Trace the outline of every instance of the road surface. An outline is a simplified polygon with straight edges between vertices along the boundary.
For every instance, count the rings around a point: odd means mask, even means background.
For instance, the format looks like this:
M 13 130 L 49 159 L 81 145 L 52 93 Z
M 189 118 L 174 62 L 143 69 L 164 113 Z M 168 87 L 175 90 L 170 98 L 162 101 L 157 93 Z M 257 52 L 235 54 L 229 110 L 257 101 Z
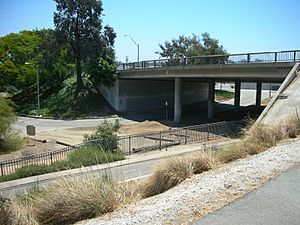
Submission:
M 21 134 L 25 135 L 26 133 L 26 126 L 29 125 L 33 125 L 35 126 L 37 131 L 42 131 L 40 132 L 47 131 L 56 130 L 60 130 L 72 128 L 87 127 L 94 127 L 103 123 L 105 119 L 109 122 L 113 122 L 118 118 L 121 124 L 126 124 L 135 123 L 135 122 L 130 120 L 118 117 L 112 118 L 106 118 L 88 119 L 68 120 L 50 119 L 36 118 L 22 117 L 18 117 L 16 122 L 13 126 L 13 127 L 21 132 Z
M 233 224 L 242 225 L 263 225 L 267 224 L 278 225 L 300 225 L 300 166 L 298 163 L 298 166 L 294 167 L 286 172 L 273 179 L 265 185 L 259 188 L 255 191 L 215 212 L 193 223 L 193 225 L 235 225 Z

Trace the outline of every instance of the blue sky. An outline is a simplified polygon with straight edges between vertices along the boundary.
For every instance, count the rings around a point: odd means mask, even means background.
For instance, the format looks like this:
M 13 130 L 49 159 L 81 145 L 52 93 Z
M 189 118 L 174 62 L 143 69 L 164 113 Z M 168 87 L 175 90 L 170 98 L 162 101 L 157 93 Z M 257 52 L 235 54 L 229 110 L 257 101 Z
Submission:
M 116 41 L 115 48 L 118 60 L 124 61 L 127 55 L 130 61 L 136 61 L 137 48 L 125 34 L 130 35 L 140 46 L 140 56 L 141 60 L 153 59 L 159 56 L 154 52 L 159 50 L 158 44 L 182 35 L 200 34 L 204 32 L 210 33 L 212 37 L 219 39 L 220 43 L 231 53 L 236 53 L 300 49 L 300 12 L 300 0 L 294 0 L 210 0 L 103 0 L 104 14 L 103 22 L 113 27 L 118 35 Z M 55 9 L 55 2 L 51 0 L 0 0 L 0 36 L 26 29 L 54 28 L 53 21 L 53 13 Z

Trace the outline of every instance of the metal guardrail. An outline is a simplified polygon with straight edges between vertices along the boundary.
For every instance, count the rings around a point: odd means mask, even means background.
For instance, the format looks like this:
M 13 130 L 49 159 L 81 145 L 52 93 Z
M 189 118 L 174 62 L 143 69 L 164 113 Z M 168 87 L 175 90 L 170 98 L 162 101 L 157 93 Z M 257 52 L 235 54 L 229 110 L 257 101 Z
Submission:
M 267 52 L 236 54 L 212 55 L 201 56 L 180 58 L 152 60 L 136 62 L 128 63 L 124 63 L 117 66 L 119 71 L 129 70 L 152 69 L 165 67 L 170 66 L 177 66 L 196 65 L 219 64 L 240 64 L 267 63 L 290 62 L 300 62 L 300 50 L 291 50 L 287 51 Z
M 244 127 L 245 123 L 240 121 L 221 122 L 177 128 L 159 132 L 147 133 L 142 134 L 125 136 L 117 138 L 117 144 L 113 143 L 114 147 L 110 143 L 99 140 L 95 140 L 53 151 L 21 157 L 3 161 L 0 161 L 0 176 L 11 174 L 18 168 L 29 165 L 49 165 L 57 161 L 66 160 L 69 153 L 80 147 L 90 145 L 96 145 L 103 149 L 109 149 L 118 151 L 125 155 L 129 155 L 135 153 L 154 150 L 182 144 L 187 144 L 203 142 L 218 139 L 224 137 L 231 137 L 239 133 L 242 127 Z

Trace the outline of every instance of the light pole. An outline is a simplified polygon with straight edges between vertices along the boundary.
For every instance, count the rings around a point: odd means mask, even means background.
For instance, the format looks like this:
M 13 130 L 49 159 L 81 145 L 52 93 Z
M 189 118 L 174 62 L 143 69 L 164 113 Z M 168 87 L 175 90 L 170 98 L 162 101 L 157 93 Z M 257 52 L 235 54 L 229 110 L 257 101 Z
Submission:
M 36 64 L 36 73 L 37 89 L 37 102 L 38 110 L 40 110 L 40 92 L 39 77 L 38 67 Z M 25 65 L 34 65 L 31 63 L 25 62 Z
M 137 62 L 139 62 L 139 44 L 136 43 L 133 38 L 129 35 L 126 34 L 123 36 L 128 37 L 132 40 L 132 41 L 137 47 Z

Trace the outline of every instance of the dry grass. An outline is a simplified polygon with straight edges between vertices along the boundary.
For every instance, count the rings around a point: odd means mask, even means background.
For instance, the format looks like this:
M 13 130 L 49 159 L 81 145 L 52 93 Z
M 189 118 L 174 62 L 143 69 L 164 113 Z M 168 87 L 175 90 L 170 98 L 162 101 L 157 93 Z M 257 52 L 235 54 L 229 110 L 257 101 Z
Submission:
M 27 224 L 31 225 L 42 224 L 71 224 L 81 220 L 96 217 L 112 211 L 125 204 L 131 203 L 140 199 L 155 195 L 163 192 L 175 186 L 194 174 L 202 173 L 211 169 L 220 162 L 225 163 L 233 161 L 250 155 L 259 153 L 270 147 L 274 146 L 279 141 L 283 139 L 296 137 L 300 132 L 300 120 L 296 116 L 280 124 L 272 126 L 256 125 L 256 126 L 245 130 L 241 141 L 214 154 L 210 151 L 205 151 L 173 157 L 163 161 L 154 167 L 153 174 L 144 181 L 136 181 L 117 183 L 109 176 L 101 179 L 97 178 L 86 178 L 76 179 L 72 181 L 64 180 L 44 190 L 30 194 L 26 200 L 20 203 L 12 201 L 7 201 L 0 198 L 0 225 L 9 225 L 13 224 L 20 225 Z
M 300 119 L 296 116 L 295 116 L 276 124 L 269 126 L 261 124 L 253 125 L 254 123 L 253 121 L 249 121 L 249 125 L 245 128 L 243 132 L 243 136 L 240 142 L 221 151 L 217 153 L 217 159 L 224 163 L 230 162 L 240 158 L 243 158 L 249 155 L 257 154 L 262 152 L 269 148 L 274 146 L 280 141 L 289 138 L 295 138 L 300 132 Z
M 148 179 L 146 179 L 141 187 L 142 187 L 141 192 L 142 197 L 146 198 L 157 194 L 162 193 L 171 188 L 175 186 L 194 174 L 198 174 L 211 169 L 214 165 L 215 161 L 213 156 L 211 152 L 202 152 L 198 153 L 194 153 L 190 155 L 172 157 L 172 158 L 165 160 L 156 165 L 152 174 Z
M 37 221 L 36 221 L 31 212 L 30 207 L 19 204 L 17 202 L 6 199 L 5 199 L 0 196 L 0 225 L 38 225 Z
M 186 156 L 191 163 L 192 165 L 193 170 L 193 174 L 199 174 L 203 172 L 207 171 L 213 168 L 217 163 L 217 161 L 212 151 L 202 151 L 200 152 L 193 153 L 191 154 Z
M 112 179 L 108 178 L 99 179 L 94 178 L 78 179 L 71 181 L 63 180 L 53 186 L 49 187 L 40 193 L 32 197 L 31 203 L 34 215 L 41 224 L 70 224 L 84 219 L 96 217 L 108 212 L 114 211 L 124 200 L 124 193 Z
M 222 163 L 228 163 L 247 156 L 247 152 L 245 150 L 242 142 L 239 142 L 235 144 L 225 148 L 221 150 L 216 153 L 216 159 Z

